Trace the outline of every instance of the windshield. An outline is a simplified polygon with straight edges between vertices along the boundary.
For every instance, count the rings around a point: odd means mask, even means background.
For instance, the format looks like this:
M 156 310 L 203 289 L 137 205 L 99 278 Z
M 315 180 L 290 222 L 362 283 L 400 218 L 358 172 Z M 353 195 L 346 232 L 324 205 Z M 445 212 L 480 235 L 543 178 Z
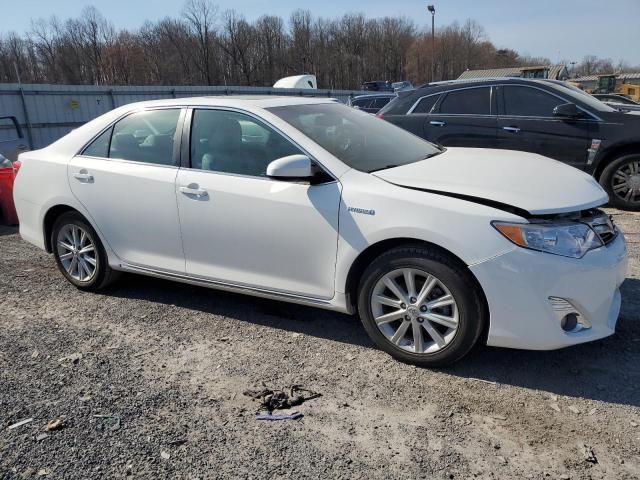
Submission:
M 402 129 L 362 111 L 333 103 L 331 104 L 310 104 L 268 108 L 268 110 L 296 128 L 347 165 L 360 171 L 369 172 L 411 163 L 442 153 L 440 148 Z
M 559 84 L 555 83 L 551 85 L 561 90 L 565 93 L 594 109 L 603 112 L 615 112 L 616 110 L 589 94 L 581 90 L 577 87 L 568 83 Z

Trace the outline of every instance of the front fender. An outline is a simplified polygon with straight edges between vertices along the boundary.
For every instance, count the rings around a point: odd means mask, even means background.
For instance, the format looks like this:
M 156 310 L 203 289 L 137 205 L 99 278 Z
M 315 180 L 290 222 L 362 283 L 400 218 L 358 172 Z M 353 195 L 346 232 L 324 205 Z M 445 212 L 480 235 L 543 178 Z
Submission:
M 383 241 L 395 239 L 410 239 L 432 243 L 450 252 L 469 266 L 511 251 L 516 247 L 497 232 L 491 225 L 490 221 L 524 221 L 521 217 L 495 208 L 441 195 L 417 191 L 393 185 L 369 175 L 353 171 L 341 178 L 343 185 L 343 195 L 339 215 L 339 232 L 336 274 L 336 291 L 345 293 L 349 270 L 361 253 L 371 246 Z

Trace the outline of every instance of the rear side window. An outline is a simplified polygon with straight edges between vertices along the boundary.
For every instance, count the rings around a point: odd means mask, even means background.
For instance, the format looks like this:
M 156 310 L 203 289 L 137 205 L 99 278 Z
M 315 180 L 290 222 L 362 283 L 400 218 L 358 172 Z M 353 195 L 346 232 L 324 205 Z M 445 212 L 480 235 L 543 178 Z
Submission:
M 413 113 L 425 114 L 430 112 L 437 101 L 441 95 L 432 95 L 421 99 L 412 112 Z
M 385 106 L 390 102 L 392 98 L 390 97 L 379 97 L 374 100 L 372 107 L 375 108 L 381 108 Z
M 483 87 L 481 88 L 473 88 L 449 92 L 440 105 L 440 113 L 445 114 L 490 115 L 490 104 L 491 100 L 489 87 Z
M 534 88 L 519 86 L 503 86 L 504 111 L 504 115 L 509 116 L 528 116 L 553 117 L 553 111 L 555 107 L 566 102 L 559 98 Z
M 105 158 L 114 158 L 161 165 L 173 165 L 173 151 L 174 139 L 180 114 L 180 109 L 163 109 L 139 112 L 127 116 L 99 136 L 83 151 L 83 155 Z
M 20 133 L 18 129 L 17 124 L 15 117 L 0 117 L 0 142 L 5 142 L 17 140 L 20 138 Z
M 110 128 L 104 132 L 98 137 L 84 150 L 83 155 L 103 158 L 107 158 L 109 150 L 109 145 L 111 138 L 112 128 Z
M 361 99 L 353 100 L 352 105 L 355 106 L 362 108 L 366 108 L 369 107 L 371 103 L 371 99 L 369 98 L 363 98 Z

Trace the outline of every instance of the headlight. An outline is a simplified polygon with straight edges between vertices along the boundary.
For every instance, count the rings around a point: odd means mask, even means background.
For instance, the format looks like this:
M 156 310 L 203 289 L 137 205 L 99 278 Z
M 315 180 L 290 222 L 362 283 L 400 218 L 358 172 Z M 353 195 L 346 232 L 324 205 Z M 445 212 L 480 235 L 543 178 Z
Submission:
M 524 224 L 514 223 L 492 222 L 493 226 L 503 235 L 512 242 L 522 247 L 558 255 L 575 258 L 581 258 L 589 251 L 603 245 L 599 236 L 586 224 L 572 222 L 541 224 Z

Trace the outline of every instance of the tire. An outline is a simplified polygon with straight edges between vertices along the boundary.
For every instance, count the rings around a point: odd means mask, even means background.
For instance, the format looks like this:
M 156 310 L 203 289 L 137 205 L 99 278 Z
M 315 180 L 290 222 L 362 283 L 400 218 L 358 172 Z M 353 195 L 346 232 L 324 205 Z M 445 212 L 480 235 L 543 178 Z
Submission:
M 96 291 L 105 288 L 117 279 L 119 273 L 110 268 L 105 250 L 96 232 L 83 216 L 76 212 L 66 212 L 59 216 L 54 223 L 51 235 L 51 241 L 52 251 L 57 265 L 62 274 L 68 281 L 79 289 L 85 291 Z M 83 262 L 86 268 L 82 268 Z M 68 247 L 77 247 L 72 249 Z
M 374 343 L 393 357 L 401 361 L 423 367 L 441 367 L 450 365 L 464 357 L 477 343 L 486 322 L 486 314 L 479 286 L 468 270 L 450 255 L 424 246 L 407 246 L 391 249 L 374 260 L 362 275 L 358 291 L 358 312 L 365 329 Z M 396 304 L 401 297 L 388 287 L 389 279 L 393 280 L 392 286 L 407 298 L 409 303 Z M 406 275 L 413 276 L 413 289 L 409 288 Z M 419 296 L 429 289 L 424 286 L 431 286 L 429 293 L 422 302 Z M 417 297 L 410 297 L 409 290 L 417 293 Z M 447 295 L 453 298 L 453 304 L 446 304 L 449 300 Z M 402 318 L 386 322 L 400 314 Z M 416 331 L 422 337 L 422 341 L 416 339 Z M 394 301 L 393 305 L 384 302 Z M 383 322 L 379 328 L 378 322 Z
M 609 195 L 610 205 L 623 210 L 640 211 L 640 153 L 634 153 L 621 156 L 612 161 L 603 171 L 600 177 L 600 183 Z M 634 189 L 632 190 L 624 185 L 626 185 Z

